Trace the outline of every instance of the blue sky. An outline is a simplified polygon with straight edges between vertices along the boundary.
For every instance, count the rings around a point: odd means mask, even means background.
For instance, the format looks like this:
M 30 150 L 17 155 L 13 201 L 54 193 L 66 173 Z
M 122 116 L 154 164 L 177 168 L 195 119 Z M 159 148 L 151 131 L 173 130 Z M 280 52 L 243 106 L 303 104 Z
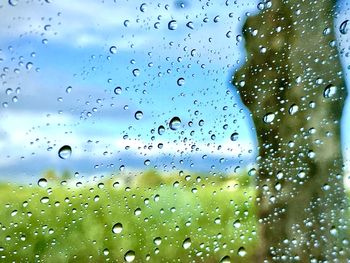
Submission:
M 257 1 L 183 1 L 184 7 L 179 6 L 181 1 L 131 1 L 123 0 L 97 1 L 41 0 L 29 2 L 17 0 L 14 7 L 4 1 L 0 6 L 1 25 L 0 32 L 0 63 L 2 83 L 0 92 L 0 119 L 0 169 L 4 178 L 33 178 L 49 167 L 59 170 L 66 169 L 88 175 L 101 175 L 117 171 L 121 165 L 125 167 L 124 172 L 132 173 L 136 170 L 145 168 L 144 161 L 150 160 L 148 167 L 155 167 L 167 172 L 189 169 L 212 172 L 235 172 L 252 163 L 256 153 L 256 141 L 253 127 L 249 116 L 229 82 L 233 71 L 244 62 L 244 42 L 237 39 L 246 16 L 257 12 Z M 72 146 L 72 156 L 66 160 L 58 158 L 57 152 L 60 147 L 67 144 Z M 340 24 L 349 13 L 349 8 L 343 0 L 340 14 L 336 23 Z M 169 128 L 169 120 L 175 116 L 182 120 L 179 130 L 174 131 Z M 348 49 L 349 35 L 338 35 L 340 48 Z M 348 149 L 350 138 L 344 128 L 344 152 Z M 176 30 L 169 30 L 168 23 L 176 19 L 177 26 Z M 139 120 L 134 119 L 135 111 L 143 111 L 143 118 Z M 160 124 L 167 128 L 163 135 L 158 135 L 157 130 Z M 347 119 L 350 110 L 348 105 L 343 123 L 345 127 L 349 126 Z M 237 141 L 231 141 L 230 137 L 233 132 L 239 133 Z M 115 87 L 122 87 L 121 95 L 114 94 Z M 349 62 L 344 54 L 342 58 L 345 68 Z M 178 78 L 185 79 L 182 87 L 177 84 Z M 116 54 L 110 53 L 110 46 L 116 46 Z M 65 92 L 68 86 L 73 87 L 70 93 Z M 192 21 L 193 29 L 186 25 Z M 205 125 L 198 125 L 202 119 Z M 160 150 L 158 144 L 164 144 Z M 140 74 L 134 75 L 136 69 Z

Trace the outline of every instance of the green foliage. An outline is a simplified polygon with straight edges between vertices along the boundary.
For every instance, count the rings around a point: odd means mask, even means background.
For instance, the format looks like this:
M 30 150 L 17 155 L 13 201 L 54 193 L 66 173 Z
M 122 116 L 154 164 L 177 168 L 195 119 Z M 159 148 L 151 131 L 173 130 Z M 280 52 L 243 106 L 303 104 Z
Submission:
M 47 189 L 35 186 L 29 187 L 20 187 L 13 185 L 0 185 L 0 257 L 6 262 L 104 262 L 108 259 L 112 262 L 123 262 L 125 253 L 129 250 L 134 250 L 136 254 L 135 262 L 144 262 L 149 257 L 150 262 L 218 262 L 226 255 L 230 256 L 232 262 L 251 262 L 250 258 L 256 245 L 256 225 L 254 201 L 254 191 L 250 188 L 238 188 L 228 187 L 229 180 L 200 176 L 171 176 L 167 177 L 148 171 L 139 180 L 136 187 L 119 186 L 114 188 L 108 181 L 102 184 L 83 183 L 82 187 L 77 187 L 70 183 L 65 186 L 49 183 Z M 112 229 L 115 223 L 121 223 L 123 227 L 121 233 L 113 233 Z M 248 254 L 244 257 L 238 256 L 237 252 L 240 247 L 245 247 Z M 187 238 L 191 238 L 191 246 L 187 249 L 183 248 L 182 243 Z M 161 238 L 161 244 L 155 244 L 154 238 Z M 43 197 L 48 197 L 48 202 L 43 202 Z M 136 213 L 139 208 L 141 213 Z

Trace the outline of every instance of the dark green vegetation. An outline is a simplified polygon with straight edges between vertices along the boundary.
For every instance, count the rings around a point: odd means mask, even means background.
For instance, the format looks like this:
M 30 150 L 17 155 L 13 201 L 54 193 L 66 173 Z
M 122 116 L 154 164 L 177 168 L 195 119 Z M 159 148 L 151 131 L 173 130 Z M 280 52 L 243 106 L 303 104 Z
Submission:
M 0 261 L 9 262 L 106 262 L 122 262 L 128 250 L 136 252 L 134 262 L 145 262 L 148 258 L 149 262 L 218 262 L 226 256 L 230 256 L 230 261 L 221 262 L 250 262 L 257 240 L 257 236 L 254 201 L 254 188 L 249 185 L 247 176 L 219 178 L 199 175 L 161 176 L 154 172 L 148 171 L 130 182 L 128 186 L 118 181 L 118 176 L 103 181 L 78 184 L 72 181 L 65 184 L 48 180 L 48 184 L 43 187 L 36 186 L 0 185 Z

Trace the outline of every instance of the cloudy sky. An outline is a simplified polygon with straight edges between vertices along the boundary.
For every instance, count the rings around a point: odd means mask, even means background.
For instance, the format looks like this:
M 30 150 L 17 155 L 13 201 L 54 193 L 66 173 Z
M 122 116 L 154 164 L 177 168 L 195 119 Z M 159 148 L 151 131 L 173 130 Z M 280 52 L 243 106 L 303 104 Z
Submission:
M 170 1 L 86 0 L 82 1 L 58 0 L 13 0 L 0 2 L 0 79 L 0 171 L 5 180 L 16 178 L 37 178 L 38 174 L 50 168 L 62 171 L 66 169 L 88 175 L 114 173 L 120 170 L 131 173 L 135 170 L 154 167 L 167 172 L 177 171 L 181 169 L 214 172 L 234 172 L 253 162 L 256 152 L 256 141 L 253 127 L 248 115 L 229 82 L 233 71 L 243 63 L 244 55 L 243 42 L 239 36 L 242 25 L 247 16 L 257 12 L 257 1 L 236 0 L 218 1 Z M 342 1 L 336 21 L 338 27 L 349 14 L 347 3 Z M 68 159 L 59 159 L 58 152 L 63 145 L 71 145 L 72 153 Z M 340 49 L 348 48 L 349 35 L 338 34 Z M 180 117 L 181 123 L 176 130 L 170 128 L 170 119 Z M 349 127 L 350 106 L 347 107 L 342 127 Z M 350 144 L 350 136 L 344 136 L 344 153 L 348 151 Z M 345 69 L 349 63 L 344 53 L 342 57 Z M 160 126 L 164 126 L 164 133 L 158 131 Z M 143 112 L 135 118 L 137 111 Z M 238 134 L 231 140 L 232 133 Z

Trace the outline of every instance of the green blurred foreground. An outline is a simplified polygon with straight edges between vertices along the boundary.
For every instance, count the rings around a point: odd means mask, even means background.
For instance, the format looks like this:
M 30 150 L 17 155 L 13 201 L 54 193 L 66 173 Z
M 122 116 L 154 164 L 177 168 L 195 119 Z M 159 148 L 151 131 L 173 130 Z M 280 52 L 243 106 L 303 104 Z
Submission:
M 250 262 L 257 242 L 257 235 L 254 202 L 254 189 L 241 177 L 231 177 L 219 178 L 200 175 L 184 176 L 159 176 L 153 172 L 148 172 L 130 182 L 128 186 L 118 183 L 116 177 L 98 183 L 94 182 L 78 184 L 69 181 L 64 185 L 50 182 L 42 187 L 36 186 L 0 185 L 0 261 L 7 262 L 121 262 L 125 261 L 146 262 Z

